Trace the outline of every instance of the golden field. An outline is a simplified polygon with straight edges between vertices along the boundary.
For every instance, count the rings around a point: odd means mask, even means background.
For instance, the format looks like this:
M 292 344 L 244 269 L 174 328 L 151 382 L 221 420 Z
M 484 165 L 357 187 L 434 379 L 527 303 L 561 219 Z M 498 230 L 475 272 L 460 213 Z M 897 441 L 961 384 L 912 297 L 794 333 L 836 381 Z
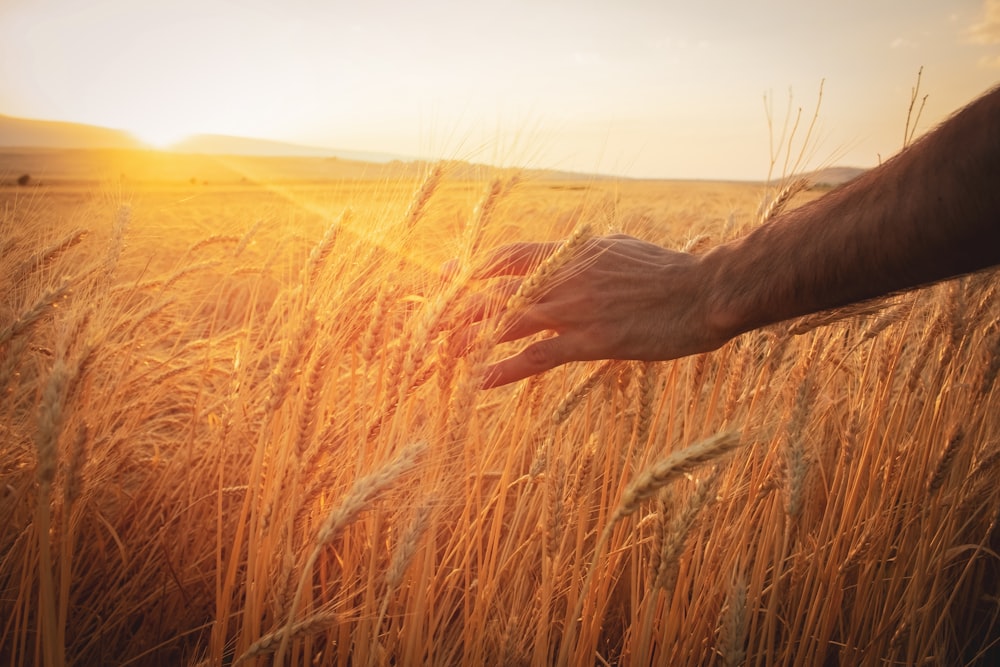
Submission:
M 31 153 L 0 158 L 0 661 L 12 665 L 550 665 L 934 665 L 989 664 L 1000 608 L 996 523 L 1000 509 L 1000 307 L 993 270 L 821 318 L 806 318 L 743 335 L 715 352 L 666 363 L 600 362 L 567 366 L 509 387 L 479 390 L 487 362 L 518 347 L 492 345 L 490 329 L 461 356 L 450 342 L 469 325 L 461 307 L 468 293 L 490 289 L 463 269 L 443 275 L 441 265 L 456 257 L 469 266 L 489 248 L 513 240 L 562 240 L 583 222 L 696 252 L 757 225 L 775 189 L 753 184 L 578 180 L 449 165 L 333 166 L 315 161 L 217 160 L 134 154 Z

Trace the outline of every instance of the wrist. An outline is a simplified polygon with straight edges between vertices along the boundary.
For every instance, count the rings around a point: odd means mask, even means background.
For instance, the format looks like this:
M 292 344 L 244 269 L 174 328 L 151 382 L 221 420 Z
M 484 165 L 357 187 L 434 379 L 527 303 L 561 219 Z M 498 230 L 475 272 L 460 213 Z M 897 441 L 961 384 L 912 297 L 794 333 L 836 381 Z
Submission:
M 704 318 L 706 327 L 711 337 L 716 340 L 727 341 L 755 327 L 747 302 L 746 296 L 749 285 L 745 284 L 748 279 L 753 280 L 748 276 L 740 277 L 736 271 L 738 251 L 734 242 L 718 246 L 701 256 L 699 261 L 704 278 L 703 287 Z

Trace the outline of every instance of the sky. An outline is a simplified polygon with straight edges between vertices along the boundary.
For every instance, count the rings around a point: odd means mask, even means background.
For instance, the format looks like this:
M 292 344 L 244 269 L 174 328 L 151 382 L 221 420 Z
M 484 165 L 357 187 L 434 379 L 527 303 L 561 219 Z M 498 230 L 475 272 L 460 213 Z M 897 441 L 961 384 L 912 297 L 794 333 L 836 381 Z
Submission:
M 920 93 L 928 95 L 917 130 L 924 132 L 1000 81 L 1000 0 L 842 0 L 836 3 L 801 0 L 518 0 L 479 2 L 352 0 L 0 0 L 0 114 L 87 123 L 128 130 L 147 142 L 163 145 L 197 132 L 239 135 L 344 149 L 652 178 L 761 179 L 784 171 L 782 128 L 803 109 L 792 146 L 793 163 L 822 91 L 818 119 L 799 169 L 831 165 L 872 166 L 901 149 L 911 93 L 922 67 Z

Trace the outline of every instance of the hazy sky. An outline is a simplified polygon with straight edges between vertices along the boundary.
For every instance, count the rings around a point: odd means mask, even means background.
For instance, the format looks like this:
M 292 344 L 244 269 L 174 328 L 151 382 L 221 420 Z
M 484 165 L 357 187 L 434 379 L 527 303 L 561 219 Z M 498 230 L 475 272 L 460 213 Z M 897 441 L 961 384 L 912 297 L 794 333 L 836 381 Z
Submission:
M 1000 81 L 1000 0 L 682 1 L 541 0 L 496 2 L 289 0 L 0 0 L 0 114 L 75 121 L 128 129 L 149 140 L 165 141 L 198 132 L 246 135 L 343 148 L 654 177 L 687 178 L 764 178 L 770 162 L 764 96 L 769 95 L 779 130 L 789 99 L 811 117 L 821 80 L 826 79 L 812 167 L 831 162 L 869 167 L 900 149 L 911 87 L 923 65 L 922 92 L 930 94 L 919 128 L 926 129 Z

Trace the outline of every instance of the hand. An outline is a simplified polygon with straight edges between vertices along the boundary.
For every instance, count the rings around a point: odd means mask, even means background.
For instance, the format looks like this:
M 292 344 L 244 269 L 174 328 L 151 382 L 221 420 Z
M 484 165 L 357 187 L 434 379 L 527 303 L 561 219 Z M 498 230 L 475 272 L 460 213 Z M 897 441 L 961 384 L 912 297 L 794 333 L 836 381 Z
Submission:
M 539 299 L 523 308 L 499 338 L 499 343 L 517 340 L 548 329 L 559 335 L 532 343 L 515 355 L 493 364 L 487 371 L 484 387 L 500 386 L 545 371 L 568 362 L 604 359 L 665 360 L 716 349 L 730 338 L 712 327 L 710 273 L 701 257 L 670 250 L 623 234 L 591 239 L 571 261 L 555 273 Z M 474 278 L 497 278 L 503 276 L 525 276 L 557 248 L 558 244 L 514 243 L 493 250 Z M 496 282 L 493 297 L 483 293 L 481 303 L 504 303 L 517 289 L 521 281 L 515 278 Z M 476 318 L 491 315 L 482 305 Z

